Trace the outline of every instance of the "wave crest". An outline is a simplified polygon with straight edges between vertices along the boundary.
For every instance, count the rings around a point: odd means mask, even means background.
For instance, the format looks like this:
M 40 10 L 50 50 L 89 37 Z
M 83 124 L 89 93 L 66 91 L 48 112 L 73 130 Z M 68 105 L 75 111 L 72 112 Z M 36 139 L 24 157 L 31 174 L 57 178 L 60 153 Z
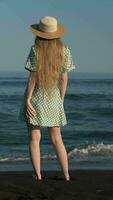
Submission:
M 68 153 L 68 157 L 73 158 L 75 158 L 77 156 L 81 156 L 79 157 L 84 156 L 82 157 L 91 156 L 113 156 L 113 144 L 104 144 L 102 141 L 101 143 L 95 144 L 90 144 L 83 148 L 84 147 L 79 148 L 75 148 Z

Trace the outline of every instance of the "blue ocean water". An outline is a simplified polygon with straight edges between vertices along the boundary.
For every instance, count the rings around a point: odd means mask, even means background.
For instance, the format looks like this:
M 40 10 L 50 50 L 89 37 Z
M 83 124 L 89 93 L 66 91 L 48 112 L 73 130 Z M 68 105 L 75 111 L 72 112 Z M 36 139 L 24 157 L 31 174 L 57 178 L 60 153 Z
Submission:
M 69 73 L 68 85 L 65 98 L 64 105 L 68 123 L 67 125 L 61 128 L 62 135 L 64 143 L 68 153 L 69 163 L 69 168 L 72 169 L 106 169 L 113 169 L 113 74 Z M 33 169 L 31 163 L 29 155 L 28 144 L 28 140 L 27 129 L 26 124 L 18 121 L 18 115 L 20 107 L 24 92 L 27 82 L 27 78 L 29 73 L 19 72 L 5 72 L 0 74 L 0 171 L 21 170 L 28 170 Z M 50 141 L 46 126 L 40 129 L 42 134 L 41 145 L 41 157 L 42 169 L 46 169 L 48 170 L 55 169 L 59 171 L 60 167 L 56 157 L 53 147 Z

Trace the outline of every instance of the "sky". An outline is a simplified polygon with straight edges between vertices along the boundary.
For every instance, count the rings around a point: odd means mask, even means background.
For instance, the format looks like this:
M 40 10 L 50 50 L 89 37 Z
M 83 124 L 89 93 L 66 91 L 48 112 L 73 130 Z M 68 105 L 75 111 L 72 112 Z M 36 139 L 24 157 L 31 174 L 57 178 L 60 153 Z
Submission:
M 0 71 L 24 71 L 24 65 L 32 44 L 34 43 L 35 36 L 30 30 L 30 25 L 34 23 L 39 23 L 39 19 L 44 16 L 52 16 L 57 18 L 58 22 L 65 26 L 65 34 L 62 41 L 71 48 L 71 52 L 75 63 L 77 67 L 76 72 L 107 73 L 113 73 L 113 0 L 56 0 L 58 1 L 52 0 L 0 0 L 0 54 L 1 52 L 0 61 Z

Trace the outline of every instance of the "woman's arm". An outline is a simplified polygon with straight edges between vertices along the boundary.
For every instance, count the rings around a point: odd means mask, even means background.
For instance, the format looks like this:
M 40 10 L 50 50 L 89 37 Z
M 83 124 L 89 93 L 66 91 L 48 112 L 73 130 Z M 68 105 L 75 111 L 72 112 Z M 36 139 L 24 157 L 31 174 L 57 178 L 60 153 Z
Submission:
M 25 113 L 31 116 L 33 116 L 37 113 L 36 112 L 32 105 L 30 101 L 33 93 L 36 82 L 36 80 L 35 82 L 36 78 L 35 80 L 36 72 L 32 71 L 29 76 L 28 79 L 26 91 L 26 98 L 25 96 L 26 100 L 26 112 L 28 113 Z
M 63 101 L 64 103 L 64 99 L 67 87 L 68 79 L 68 74 L 69 73 L 65 72 L 61 74 L 60 81 L 60 94 L 61 98 Z
M 29 76 L 28 78 L 27 87 L 26 100 L 26 101 L 31 99 L 34 89 L 36 81 L 35 80 L 36 73 L 32 71 Z

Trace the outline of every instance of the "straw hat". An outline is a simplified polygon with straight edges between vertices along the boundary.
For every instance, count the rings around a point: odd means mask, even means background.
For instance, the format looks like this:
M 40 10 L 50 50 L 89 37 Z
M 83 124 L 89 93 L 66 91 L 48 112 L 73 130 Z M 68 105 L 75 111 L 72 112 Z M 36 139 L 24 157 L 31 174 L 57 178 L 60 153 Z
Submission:
M 32 32 L 36 35 L 43 38 L 50 39 L 59 38 L 63 36 L 64 34 L 64 27 L 63 25 L 58 23 L 56 18 L 49 16 L 44 16 L 44 17 L 40 19 L 40 23 L 38 24 L 32 24 L 30 27 Z

